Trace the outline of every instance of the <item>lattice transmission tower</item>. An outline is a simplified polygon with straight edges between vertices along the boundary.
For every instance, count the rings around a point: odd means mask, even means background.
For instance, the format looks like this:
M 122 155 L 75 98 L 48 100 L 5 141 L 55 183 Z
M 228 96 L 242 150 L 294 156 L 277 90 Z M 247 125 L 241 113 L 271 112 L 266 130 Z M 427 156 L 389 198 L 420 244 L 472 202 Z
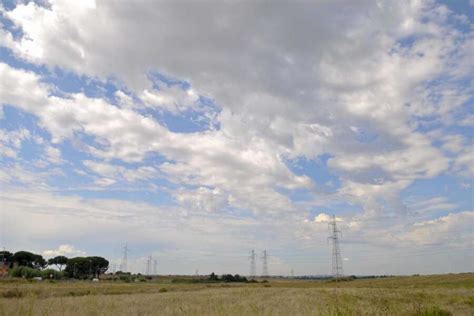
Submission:
M 328 237 L 328 241 L 331 240 L 332 242 L 332 276 L 336 279 L 343 277 L 343 271 L 339 241 L 339 236 L 343 237 L 342 236 L 342 232 L 337 228 L 336 219 L 335 215 L 332 215 L 331 222 L 327 225 L 332 234 Z
M 149 255 L 148 259 L 147 257 L 146 267 L 146 271 L 145 275 L 152 275 L 152 269 L 153 259 L 152 255 Z
M 153 261 L 153 275 L 157 275 L 157 270 L 158 262 L 155 258 Z
M 268 267 L 268 258 L 267 251 L 265 250 L 263 251 L 262 260 L 263 260 L 262 267 L 262 277 L 267 277 L 269 276 Z
M 130 249 L 128 247 L 128 243 L 126 243 L 123 249 L 123 255 L 122 262 L 120 266 L 120 270 L 123 272 L 127 272 L 128 266 L 128 254 L 130 251 Z
M 255 277 L 256 275 L 256 255 L 254 250 L 252 249 L 250 253 L 249 260 L 250 258 L 250 277 Z

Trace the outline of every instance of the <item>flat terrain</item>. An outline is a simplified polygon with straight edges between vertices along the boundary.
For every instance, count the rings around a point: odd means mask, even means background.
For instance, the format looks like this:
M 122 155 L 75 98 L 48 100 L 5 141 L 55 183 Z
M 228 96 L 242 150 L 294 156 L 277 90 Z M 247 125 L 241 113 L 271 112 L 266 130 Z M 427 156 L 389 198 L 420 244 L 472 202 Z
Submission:
M 474 315 L 474 274 L 397 277 L 338 282 L 290 280 L 271 280 L 267 283 L 249 284 L 224 283 L 206 284 L 174 284 L 167 278 L 141 283 L 126 283 L 119 281 L 104 281 L 99 283 L 62 281 L 53 283 L 48 281 L 30 282 L 23 280 L 0 280 L 0 315 L 204 315 Z

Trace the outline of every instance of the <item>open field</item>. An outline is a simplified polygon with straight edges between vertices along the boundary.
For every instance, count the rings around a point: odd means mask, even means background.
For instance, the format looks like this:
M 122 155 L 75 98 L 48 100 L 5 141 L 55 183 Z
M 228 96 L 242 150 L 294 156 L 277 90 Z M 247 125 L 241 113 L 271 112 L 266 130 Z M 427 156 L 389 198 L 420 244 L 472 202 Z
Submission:
M 290 280 L 271 280 L 267 283 L 249 284 L 220 283 L 204 284 L 173 284 L 169 278 L 143 283 L 130 283 L 108 281 L 99 283 L 81 282 L 30 282 L 22 280 L 8 281 L 0 281 L 0 315 L 184 315 L 427 315 L 474 315 L 474 274 L 458 274 L 454 275 L 444 275 L 372 279 L 338 282 Z

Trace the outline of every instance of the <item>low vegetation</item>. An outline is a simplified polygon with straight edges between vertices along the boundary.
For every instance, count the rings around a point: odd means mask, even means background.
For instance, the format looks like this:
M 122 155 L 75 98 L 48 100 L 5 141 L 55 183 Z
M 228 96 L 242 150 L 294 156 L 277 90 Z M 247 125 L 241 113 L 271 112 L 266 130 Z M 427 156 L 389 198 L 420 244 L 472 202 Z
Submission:
M 207 277 L 179 278 L 175 278 L 170 282 L 175 283 L 217 283 L 221 282 L 226 283 L 259 283 L 255 280 L 249 280 L 245 277 L 241 276 L 238 274 L 233 275 L 231 274 L 225 274 L 220 277 L 213 273 L 212 273 Z
M 99 282 L 81 281 L 38 281 L 22 279 L 0 281 L 0 315 L 189 315 L 439 315 L 474 315 L 474 274 L 443 275 L 408 277 L 392 277 L 376 279 L 358 279 L 350 281 L 332 282 L 325 280 L 268 279 L 268 282 L 225 282 L 222 276 L 212 282 L 185 283 L 173 282 L 176 277 L 161 277 L 130 282 L 108 280 Z

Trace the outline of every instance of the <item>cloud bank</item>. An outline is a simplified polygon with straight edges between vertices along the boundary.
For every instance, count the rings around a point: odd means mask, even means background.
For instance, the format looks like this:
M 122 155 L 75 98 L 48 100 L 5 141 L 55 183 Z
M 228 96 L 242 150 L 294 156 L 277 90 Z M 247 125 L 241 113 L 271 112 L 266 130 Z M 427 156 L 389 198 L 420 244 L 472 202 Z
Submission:
M 137 259 L 144 252 L 182 256 L 189 262 L 200 256 L 186 253 L 197 246 L 195 240 L 206 240 L 208 245 L 197 248 L 207 254 L 213 244 L 216 253 L 234 244 L 241 258 L 233 266 L 236 271 L 245 272 L 245 255 L 254 244 L 275 253 L 275 270 L 285 274 L 293 265 L 308 273 L 327 273 L 323 263 L 316 269 L 298 259 L 291 249 L 306 253 L 307 260 L 326 256 L 326 225 L 328 214 L 336 213 L 354 252 L 360 247 L 381 252 L 395 246 L 402 252 L 417 247 L 437 247 L 438 251 L 462 251 L 469 246 L 469 229 L 455 230 L 472 215 L 471 183 L 473 178 L 472 129 L 474 31 L 469 15 L 434 1 L 328 1 L 289 3 L 232 1 L 189 3 L 169 1 L 141 2 L 50 1 L 46 4 L 22 3 L 1 8 L 0 100 L 3 106 L 0 136 L 0 180 L 5 188 L 3 219 L 2 234 L 3 242 L 16 247 L 52 249 L 64 244 L 94 252 L 129 241 L 138 245 Z M 50 217 L 47 231 L 32 229 L 31 222 L 18 214 Z M 365 271 L 348 254 L 354 273 Z M 27 239 L 13 232 L 28 229 Z M 441 261 L 434 271 L 442 271 L 447 266 Z M 95 238 L 78 239 L 85 231 Z M 183 263 L 180 271 L 196 269 Z M 102 246 L 87 240 L 103 240 Z M 119 249 L 108 256 L 120 257 Z M 460 262 L 458 269 L 468 268 Z

